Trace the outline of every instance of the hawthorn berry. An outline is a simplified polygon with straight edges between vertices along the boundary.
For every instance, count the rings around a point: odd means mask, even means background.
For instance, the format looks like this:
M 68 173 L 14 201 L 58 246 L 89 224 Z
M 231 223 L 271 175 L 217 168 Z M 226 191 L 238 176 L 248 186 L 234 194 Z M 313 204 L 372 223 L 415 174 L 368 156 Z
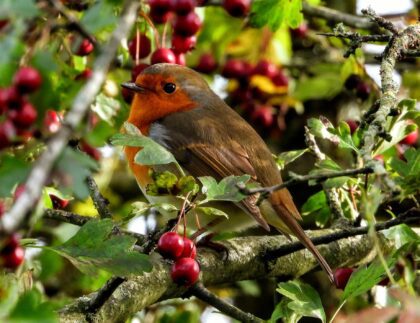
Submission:
M 190 239 L 186 237 L 183 238 L 184 243 L 184 247 L 182 252 L 180 256 L 181 258 L 185 257 L 186 258 L 190 258 L 195 259 L 196 257 L 196 252 L 197 252 L 195 243 Z
M 151 8 L 152 9 L 159 10 L 163 12 L 170 11 L 172 10 L 172 0 L 149 0 L 149 4 Z
M 350 129 L 350 133 L 353 134 L 357 129 L 359 125 L 359 122 L 354 120 L 346 120 L 345 122 L 347 123 Z
M 0 218 L 2 217 L 5 212 L 6 208 L 5 209 L 5 205 L 3 201 L 0 201 Z
M 122 88 L 121 90 L 121 94 L 123 98 L 126 103 L 131 103 L 133 99 L 134 95 L 133 91 L 130 90 L 126 88 Z
M 251 0 L 223 0 L 222 5 L 223 7 L 231 16 L 236 17 L 242 17 L 248 14 L 251 4 Z
M 53 194 L 49 194 L 50 200 L 51 198 L 52 204 L 54 209 L 63 209 L 67 207 L 69 203 L 69 200 L 63 199 Z
M 174 282 L 179 285 L 186 286 L 190 286 L 198 280 L 200 271 L 199 265 L 195 259 L 189 258 L 179 258 L 171 268 L 171 277 Z
M 184 16 L 177 16 L 173 26 L 175 34 L 177 34 L 184 37 L 188 37 L 193 35 L 197 33 L 201 26 L 201 21 L 198 15 L 193 11 L 191 11 L 191 12 Z
M 22 105 L 23 99 L 16 87 L 13 86 L 6 88 L 0 90 L 0 106 L 6 107 L 0 110 L 4 110 L 8 108 L 13 109 L 17 108 Z
M 90 54 L 94 49 L 94 45 L 92 43 L 89 39 L 83 39 L 78 48 L 75 52 L 76 55 L 81 56 L 86 56 Z
M 185 53 L 192 50 L 195 46 L 197 41 L 196 36 L 185 37 L 179 36 L 181 35 L 174 34 L 172 38 L 172 50 L 176 53 Z
M 236 59 L 229 59 L 225 64 L 223 68 L 221 73 L 223 77 L 230 78 L 234 78 L 238 79 L 245 78 L 249 75 L 249 66 L 243 61 Z
M 213 72 L 217 69 L 217 63 L 213 55 L 209 53 L 206 53 L 202 55 L 201 56 L 198 63 L 198 65 L 194 68 L 198 71 L 205 74 L 209 74 Z
M 130 54 L 133 59 L 136 59 L 137 50 L 137 46 L 139 46 L 139 51 L 138 55 L 139 59 L 147 57 L 150 53 L 151 49 L 151 43 L 150 39 L 144 34 L 142 33 L 141 32 L 140 37 L 135 36 L 129 43 L 128 45 L 128 49 Z
M 136 80 L 138 75 L 146 68 L 150 65 L 147 64 L 141 63 L 133 67 L 133 68 L 131 72 L 131 80 L 134 81 Z
M 16 246 L 11 252 L 7 253 L 1 255 L 2 261 L 4 267 L 12 269 L 16 269 L 18 267 L 23 263 L 24 259 L 25 252 L 23 248 L 19 246 Z
M 351 74 L 346 80 L 344 84 L 344 85 L 348 90 L 352 90 L 356 88 L 358 84 L 363 82 L 360 76 L 356 74 Z
M 9 120 L 4 120 L 4 121 L 0 123 L 0 149 L 2 149 L 10 146 L 13 140 L 16 135 L 16 129 L 13 123 Z
M 176 53 L 175 55 L 176 61 L 175 63 L 179 65 L 185 66 L 186 64 L 185 54 L 181 53 Z
M 171 17 L 171 12 L 169 11 L 163 11 L 163 12 L 157 9 L 155 9 L 152 7 L 150 11 L 149 15 L 153 22 L 157 24 L 163 24 L 167 22 Z
M 293 36 L 297 38 L 301 38 L 301 39 L 306 37 L 308 33 L 308 25 L 305 23 L 301 23 L 297 28 L 293 29 L 291 29 L 292 36 Z
M 196 1 L 194 0 L 176 0 L 178 1 L 174 1 L 172 8 L 178 15 L 185 15 L 194 10 L 194 9 L 196 5 Z
M 32 125 L 36 120 L 37 116 L 37 110 L 33 107 L 32 103 L 25 101 L 20 108 L 12 110 L 9 111 L 9 116 L 13 123 L 18 127 L 28 127 Z
M 43 124 L 45 131 L 50 134 L 58 131 L 61 125 L 61 122 L 59 114 L 56 111 L 52 110 L 47 110 L 44 117 Z
M 251 118 L 256 125 L 260 125 L 264 128 L 268 128 L 272 126 L 275 120 L 273 113 L 273 109 L 272 107 L 267 105 L 263 105 L 256 108 L 251 115 Z
M 287 77 L 282 70 L 279 70 L 276 74 L 276 75 L 271 78 L 273 84 L 280 87 L 281 86 L 288 86 L 288 79 Z
M 101 159 L 101 155 L 100 151 L 96 148 L 87 143 L 86 141 L 82 140 L 80 143 L 80 149 L 92 158 L 97 161 L 98 161 Z
M 413 132 L 409 133 L 406 137 L 401 140 L 401 143 L 407 145 L 412 146 L 416 144 L 418 140 L 419 135 L 418 131 L 419 133 L 418 129 L 415 129 Z M 414 122 L 410 122 L 411 124 Z
M 259 61 L 257 65 L 254 68 L 252 73 L 255 75 L 262 75 L 272 79 L 278 74 L 278 70 L 275 64 L 272 63 L 267 60 L 263 59 L 264 60 Z
M 93 72 L 92 71 L 90 68 L 87 68 L 84 70 L 79 74 L 75 77 L 75 80 L 86 80 L 90 78 L 91 77 Z
M 344 290 L 345 286 L 346 287 L 348 280 L 349 282 L 350 277 L 354 270 L 351 268 L 338 268 L 334 273 L 334 277 L 335 283 L 337 288 L 340 289 Z
M 360 99 L 365 100 L 369 97 L 371 90 L 370 86 L 366 83 L 364 82 L 360 82 L 356 87 L 356 94 Z
M 152 64 L 163 63 L 170 63 L 175 64 L 176 62 L 176 58 L 174 53 L 171 49 L 165 48 L 159 48 L 152 54 L 151 58 L 151 62 Z
M 42 82 L 42 78 L 39 72 L 35 68 L 29 67 L 21 67 L 16 73 L 13 80 L 13 83 L 21 94 L 31 93 L 37 90 L 41 86 Z
M 184 247 L 184 242 L 183 237 L 182 237 L 175 232 L 165 232 L 160 238 L 158 242 L 158 250 L 161 255 L 166 258 L 173 259 L 177 259 L 182 254 Z

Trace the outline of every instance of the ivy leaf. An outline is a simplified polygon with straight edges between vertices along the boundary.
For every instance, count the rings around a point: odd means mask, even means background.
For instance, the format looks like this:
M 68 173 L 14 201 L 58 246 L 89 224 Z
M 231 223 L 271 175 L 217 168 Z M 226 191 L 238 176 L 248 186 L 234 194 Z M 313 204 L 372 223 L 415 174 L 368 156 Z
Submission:
M 278 29 L 284 21 L 290 28 L 296 28 L 303 22 L 303 16 L 301 12 L 302 8 L 302 0 L 255 0 L 252 4 L 250 19 L 250 24 L 255 27 L 260 28 L 267 25 L 274 31 Z
M 251 177 L 249 176 L 251 175 L 234 176 L 232 175 L 223 179 L 218 183 L 215 179 L 209 176 L 203 177 L 198 178 L 203 185 L 202 190 L 203 194 L 206 194 L 206 199 L 199 204 L 203 204 L 212 201 L 225 201 L 238 202 L 244 199 L 247 196 L 240 192 L 237 186 L 239 184 L 244 184 L 248 182 Z
M 289 282 L 279 283 L 278 288 L 275 290 L 291 300 L 290 301 L 287 306 L 296 313 L 303 316 L 307 316 L 311 317 L 318 318 L 323 322 L 326 322 L 326 317 L 320 297 L 316 290 L 314 288 L 307 284 L 296 281 Z
M 289 152 L 280 153 L 276 158 L 276 162 L 281 171 L 282 170 L 283 170 L 287 164 L 288 164 L 294 161 L 300 157 L 306 152 L 309 150 L 307 149 L 300 149 L 302 150 L 287 151 Z
M 21 182 L 26 178 L 29 173 L 30 169 L 30 165 L 22 160 L 16 158 L 9 155 L 5 155 L 0 165 L 0 197 L 7 197 L 11 195 L 12 190 L 15 185 Z
M 224 212 L 216 208 L 208 207 L 197 207 L 195 211 L 200 212 L 208 216 L 224 216 L 225 218 L 229 218 L 229 216 Z
M 94 275 L 99 268 L 119 276 L 126 276 L 132 274 L 138 274 L 151 271 L 152 266 L 147 255 L 136 252 L 132 250 L 136 240 L 134 237 L 123 235 L 111 235 L 114 225 L 111 219 L 106 219 L 102 220 L 92 220 L 88 222 L 70 239 L 61 246 L 53 247 L 48 248 L 60 254 L 70 260 L 78 269 L 87 274 Z
M 348 282 L 341 297 L 342 302 L 349 298 L 357 296 L 362 294 L 366 292 L 381 281 L 385 274 L 385 269 L 380 261 L 373 261 L 368 267 L 364 266 L 360 268 L 356 271 L 352 273 Z M 393 267 L 397 260 L 395 256 L 390 256 L 386 261 L 388 268 Z

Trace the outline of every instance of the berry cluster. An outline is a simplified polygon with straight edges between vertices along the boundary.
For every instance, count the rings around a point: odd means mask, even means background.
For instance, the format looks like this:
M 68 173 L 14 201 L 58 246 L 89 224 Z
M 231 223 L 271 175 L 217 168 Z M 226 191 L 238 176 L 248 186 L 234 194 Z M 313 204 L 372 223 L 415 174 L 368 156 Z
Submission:
M 249 13 L 251 5 L 251 0 L 223 0 L 222 3 L 223 8 L 232 16 L 235 17 L 241 17 L 245 16 Z
M 158 251 L 165 258 L 174 260 L 175 262 L 172 267 L 171 272 L 171 277 L 174 282 L 180 285 L 189 286 L 193 284 L 198 280 L 200 271 L 199 265 L 195 259 L 196 255 L 196 247 L 193 241 L 174 232 L 165 232 L 160 238 L 158 242 Z
M 5 239 L 5 240 L 0 251 L 0 267 L 3 267 L 11 269 L 15 269 L 23 263 L 25 254 L 24 250 L 20 245 L 18 235 L 14 234 Z
M 38 115 L 37 111 L 29 101 L 27 95 L 38 90 L 42 83 L 42 79 L 40 73 L 35 69 L 31 67 L 23 67 L 18 70 L 14 76 L 12 86 L 0 89 L 0 115 L 6 116 L 0 124 L 0 149 L 1 149 L 11 146 L 13 142 L 19 142 L 23 139 L 29 139 L 32 135 L 32 129 Z
M 281 68 L 265 59 L 261 60 L 254 66 L 245 61 L 237 59 L 228 59 L 223 67 L 221 73 L 224 77 L 234 81 L 235 86 L 230 92 L 227 100 L 230 105 L 238 108 L 239 112 L 258 130 L 263 134 L 277 131 L 278 127 L 276 121 L 281 113 L 281 107 L 275 103 L 277 97 L 287 94 L 288 84 L 288 79 Z

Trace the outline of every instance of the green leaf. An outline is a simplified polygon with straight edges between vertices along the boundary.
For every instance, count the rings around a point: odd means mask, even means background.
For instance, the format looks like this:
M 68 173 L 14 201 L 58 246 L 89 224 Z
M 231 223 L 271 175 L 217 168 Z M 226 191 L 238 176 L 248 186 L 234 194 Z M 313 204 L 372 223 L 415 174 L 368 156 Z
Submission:
M 5 155 L 0 165 L 0 197 L 6 197 L 11 196 L 11 192 L 14 186 L 19 183 L 23 182 L 29 173 L 30 169 L 30 165 L 23 161 L 15 157 L 9 155 Z
M 300 157 L 306 152 L 309 150 L 307 149 L 302 149 L 300 150 L 289 151 L 287 152 L 281 153 L 277 156 L 276 161 L 277 164 L 281 171 L 282 170 L 283 170 L 287 164 L 288 164 L 294 161 Z
M 401 224 L 381 232 L 385 235 L 386 238 L 394 241 L 395 243 L 395 247 L 398 249 L 402 247 L 404 245 L 408 243 L 415 242 L 419 242 L 420 238 L 418 234 L 409 227 L 409 226 L 405 224 Z
M 106 28 L 109 28 L 115 25 L 117 21 L 117 18 L 113 11 L 112 7 L 107 1 L 98 1 L 85 12 L 81 20 L 81 24 L 86 28 L 89 33 L 94 34 Z
M 384 277 L 385 273 L 385 269 L 380 261 L 374 261 L 367 267 L 363 266 L 356 271 L 352 273 L 348 282 L 341 297 L 342 302 L 349 298 L 357 296 L 362 294 L 370 290 L 374 286 L 380 282 Z M 394 266 L 397 260 L 395 257 L 391 256 L 386 261 L 389 268 Z
M 42 296 L 38 290 L 32 289 L 21 296 L 16 306 L 8 318 L 6 322 L 13 323 L 37 323 L 35 322 L 52 323 L 59 322 L 57 313 L 53 309 L 52 304 L 46 302 L 42 302 Z
M 112 220 L 108 219 L 102 220 L 91 220 L 81 227 L 77 234 L 60 246 L 48 248 L 55 251 L 67 258 L 79 269 L 83 272 L 90 275 L 94 275 L 99 268 L 119 276 L 126 276 L 132 274 L 138 274 L 151 271 L 152 266 L 147 255 L 133 251 L 133 247 L 136 241 L 134 237 L 123 235 L 112 235 L 111 233 L 114 227 Z
M 0 289 L 1 293 L 0 302 L 0 319 L 5 315 L 11 312 L 18 300 L 19 296 L 19 289 L 18 280 L 15 274 L 7 274 L 3 271 L 0 275 Z
M 250 24 L 255 27 L 260 28 L 267 25 L 274 31 L 278 29 L 284 21 L 290 28 L 296 28 L 303 22 L 303 16 L 301 12 L 302 8 L 302 0 L 255 0 L 252 4 L 250 19 Z
M 341 177 L 331 178 L 326 180 L 323 185 L 323 187 L 324 189 L 339 188 L 343 186 L 347 183 L 353 179 L 351 177 L 343 176 Z
M 200 203 L 202 204 L 211 201 L 227 201 L 238 202 L 244 199 L 247 196 L 240 192 L 237 186 L 239 184 L 246 184 L 249 180 L 251 178 L 250 175 L 235 176 L 232 175 L 223 179 L 218 183 L 215 179 L 209 176 L 203 177 L 198 178 L 203 185 L 202 190 L 203 194 L 206 194 L 206 199 Z
M 63 174 L 67 174 L 65 180 L 60 185 L 60 190 L 65 194 L 74 194 L 77 198 L 82 199 L 88 197 L 89 191 L 86 182 L 86 178 L 90 175 L 92 170 L 96 170 L 98 167 L 97 163 L 86 154 L 71 148 L 66 148 L 57 162 L 56 169 Z
M 139 201 L 137 202 L 132 203 L 133 210 L 131 211 L 133 212 L 135 216 L 143 215 L 147 213 L 150 210 L 151 206 L 149 203 Z
M 302 216 L 307 216 L 312 215 L 316 217 L 316 221 L 317 225 L 321 226 L 321 227 L 325 225 L 328 221 L 330 217 L 331 213 L 324 190 L 322 190 L 309 197 L 308 199 L 303 205 L 301 209 Z
M 40 11 L 36 5 L 35 0 L 2 0 L 0 14 L 0 19 L 4 19 L 12 17 L 17 17 L 23 19 L 31 19 L 39 15 Z
M 224 212 L 216 208 L 208 207 L 197 207 L 196 210 L 197 212 L 201 212 L 206 215 L 211 216 L 222 216 L 226 218 L 229 218 L 229 216 Z
M 352 149 L 357 152 L 358 150 L 355 145 L 352 139 L 352 137 L 349 125 L 345 121 L 341 121 L 336 129 L 330 129 L 329 131 L 334 134 L 335 134 L 340 138 L 339 147 L 341 148 L 345 148 Z
M 326 322 L 326 317 L 320 297 L 316 290 L 314 288 L 307 284 L 296 281 L 280 283 L 279 284 L 276 290 L 281 294 L 290 299 L 290 301 L 288 304 L 288 308 L 292 309 L 294 312 L 303 316 L 307 316 L 311 317 L 318 318 L 323 322 Z
M 420 150 L 418 149 L 410 148 L 405 151 L 404 155 L 406 162 L 394 156 L 390 161 L 389 165 L 397 172 L 399 176 L 395 179 L 402 189 L 401 198 L 403 198 L 419 192 L 420 188 Z
M 179 179 L 179 180 L 176 185 L 178 190 L 179 190 L 179 194 L 184 195 L 190 192 L 193 195 L 197 194 L 200 188 L 195 179 L 193 176 L 184 176 Z
M 337 95 L 342 89 L 342 85 L 339 74 L 331 74 L 323 74 L 309 78 L 302 79 L 298 80 L 293 95 L 297 100 L 303 101 L 317 99 L 330 99 Z
M 96 98 L 95 102 L 91 107 L 93 111 L 97 113 L 100 118 L 105 121 L 111 125 L 113 125 L 114 121 L 114 118 L 118 113 L 121 108 L 121 105 L 119 101 L 113 98 L 109 97 L 102 93 L 101 93 L 96 96 Z

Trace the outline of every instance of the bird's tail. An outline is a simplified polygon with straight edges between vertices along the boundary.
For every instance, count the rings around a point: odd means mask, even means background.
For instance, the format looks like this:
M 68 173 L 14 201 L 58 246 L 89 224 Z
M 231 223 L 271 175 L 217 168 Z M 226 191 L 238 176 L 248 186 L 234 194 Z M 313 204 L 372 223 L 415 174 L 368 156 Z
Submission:
M 302 244 L 314 255 L 332 283 L 334 283 L 334 275 L 328 263 L 303 230 L 297 221 L 302 219 L 296 207 L 288 190 L 286 188 L 273 193 L 270 197 L 271 204 L 277 214 L 279 221 L 272 221 L 275 223 L 270 223 L 287 236 L 291 234 L 297 237 Z

